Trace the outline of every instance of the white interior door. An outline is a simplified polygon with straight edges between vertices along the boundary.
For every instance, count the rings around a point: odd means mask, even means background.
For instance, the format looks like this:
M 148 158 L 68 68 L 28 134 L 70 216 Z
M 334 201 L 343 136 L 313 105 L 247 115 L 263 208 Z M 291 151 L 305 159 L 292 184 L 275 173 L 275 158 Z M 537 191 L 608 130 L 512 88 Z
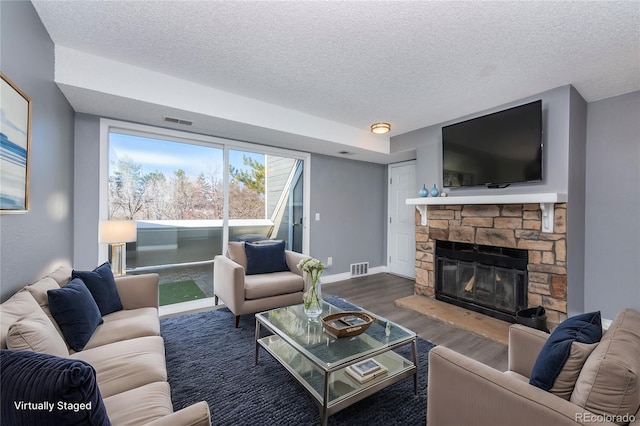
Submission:
M 416 178 L 415 161 L 389 165 L 389 189 L 388 210 L 389 214 L 388 235 L 388 269 L 391 273 L 415 279 L 415 237 L 414 206 L 405 204 L 406 198 L 416 198 Z

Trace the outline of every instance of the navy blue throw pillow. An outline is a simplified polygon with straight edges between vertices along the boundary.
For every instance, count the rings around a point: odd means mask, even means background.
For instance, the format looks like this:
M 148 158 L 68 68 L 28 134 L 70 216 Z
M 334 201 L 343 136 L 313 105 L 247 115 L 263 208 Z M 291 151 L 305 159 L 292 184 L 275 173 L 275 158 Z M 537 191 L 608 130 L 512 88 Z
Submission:
M 110 263 L 106 262 L 92 271 L 79 271 L 73 270 L 72 274 L 72 278 L 80 278 L 86 285 L 98 306 L 102 316 L 118 311 L 123 309 L 116 286 Z
M 569 357 L 571 350 L 571 346 L 574 341 L 579 343 L 590 344 L 597 343 L 601 340 L 602 334 L 601 315 L 599 311 L 598 312 L 586 313 L 569 318 L 561 323 L 556 328 L 551 334 L 541 350 L 534 365 L 530 379 L 530 384 L 547 391 L 551 389 Z
M 0 369 L 3 375 L 0 383 L 2 423 L 9 425 L 85 425 L 106 426 L 111 425 L 98 387 L 94 367 L 83 361 L 28 351 L 1 350 L 0 355 Z
M 245 250 L 247 258 L 247 269 L 246 274 L 250 275 L 286 271 L 290 270 L 286 262 L 285 251 L 285 241 L 268 244 L 259 244 L 245 243 Z
M 78 278 L 74 278 L 64 287 L 47 291 L 49 306 L 52 315 L 59 326 L 69 346 L 75 351 L 82 351 L 91 337 L 98 325 L 102 324 L 103 320 L 97 305 L 91 294 L 82 280 Z

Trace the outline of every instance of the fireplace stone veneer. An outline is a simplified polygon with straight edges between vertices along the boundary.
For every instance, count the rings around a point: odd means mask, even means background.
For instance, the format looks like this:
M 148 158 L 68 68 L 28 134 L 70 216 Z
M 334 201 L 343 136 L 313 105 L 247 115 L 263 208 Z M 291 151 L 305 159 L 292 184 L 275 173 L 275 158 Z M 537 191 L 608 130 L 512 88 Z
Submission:
M 416 253 L 415 270 L 416 276 L 415 293 L 433 298 L 435 294 L 435 240 L 469 243 L 481 245 L 523 249 L 528 251 L 528 284 L 527 297 L 529 307 L 543 306 L 546 310 L 548 323 L 557 324 L 567 318 L 566 220 L 567 214 L 566 203 L 556 203 L 554 211 L 553 233 L 541 232 L 543 214 L 540 204 L 468 205 L 431 205 L 427 211 L 427 226 L 422 226 L 420 213 L 416 212 Z

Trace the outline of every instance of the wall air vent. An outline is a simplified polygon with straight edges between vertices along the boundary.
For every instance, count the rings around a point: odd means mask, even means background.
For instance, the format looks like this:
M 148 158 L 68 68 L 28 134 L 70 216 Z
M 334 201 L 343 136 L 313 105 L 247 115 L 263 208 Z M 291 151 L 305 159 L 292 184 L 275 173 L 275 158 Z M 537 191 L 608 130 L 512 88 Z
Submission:
M 352 277 L 359 276 L 367 275 L 368 273 L 369 262 L 364 262 L 360 263 L 350 264 L 351 274 Z
M 164 116 L 163 119 L 166 122 L 188 126 L 190 126 L 194 123 L 192 121 L 173 117 Z

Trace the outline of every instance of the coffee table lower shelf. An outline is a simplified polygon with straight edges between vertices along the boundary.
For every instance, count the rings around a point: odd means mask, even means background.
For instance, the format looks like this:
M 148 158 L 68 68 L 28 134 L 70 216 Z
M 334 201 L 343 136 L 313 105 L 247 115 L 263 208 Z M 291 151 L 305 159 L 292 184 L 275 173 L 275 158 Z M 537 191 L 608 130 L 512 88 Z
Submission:
M 257 343 L 262 347 L 287 369 L 292 376 L 312 395 L 320 410 L 322 423 L 326 425 L 327 417 L 394 383 L 418 373 L 414 363 L 390 350 L 378 354 L 372 357 L 388 369 L 387 373 L 363 384 L 359 383 L 344 371 L 346 367 L 363 359 L 359 358 L 327 370 L 322 369 L 295 349 L 279 336 L 271 335 L 258 340 Z M 328 386 L 327 402 L 324 401 L 325 389 L 325 382 Z M 412 343 L 415 351 L 415 339 Z

